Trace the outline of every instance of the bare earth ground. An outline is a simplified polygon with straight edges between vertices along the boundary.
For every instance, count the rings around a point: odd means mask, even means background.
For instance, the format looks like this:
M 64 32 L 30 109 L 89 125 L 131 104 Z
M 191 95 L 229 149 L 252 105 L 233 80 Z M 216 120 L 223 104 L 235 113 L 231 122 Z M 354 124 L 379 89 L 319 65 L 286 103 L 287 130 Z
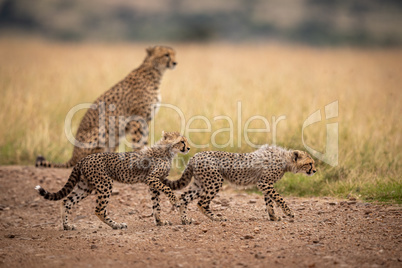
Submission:
M 280 222 L 269 222 L 264 213 L 265 204 L 262 197 L 255 194 L 246 194 L 226 185 L 211 207 L 228 218 L 228 223 L 212 222 L 198 211 L 194 201 L 190 206 L 189 215 L 197 222 L 190 226 L 182 226 L 177 212 L 170 212 L 171 206 L 166 197 L 162 197 L 163 217 L 172 222 L 172 226 L 156 227 L 152 217 L 147 217 L 151 212 L 151 202 L 146 186 L 141 184 L 131 185 L 115 184 L 115 190 L 109 208 L 112 218 L 128 224 L 128 230 L 114 230 L 99 221 L 94 214 L 95 198 L 91 196 L 78 205 L 72 218 L 74 224 L 78 227 L 77 231 L 61 231 L 59 203 L 42 199 L 33 188 L 38 184 L 54 192 L 63 186 L 71 170 L 41 169 L 30 167 L 0 167 L 0 267 L 103 267 L 107 266 L 120 267 L 339 267 L 402 267 L 402 210 L 401 206 L 377 205 L 348 200 L 339 200 L 331 198 L 285 198 L 296 215 L 294 221 L 287 218 Z M 277 214 L 283 213 L 277 208 Z

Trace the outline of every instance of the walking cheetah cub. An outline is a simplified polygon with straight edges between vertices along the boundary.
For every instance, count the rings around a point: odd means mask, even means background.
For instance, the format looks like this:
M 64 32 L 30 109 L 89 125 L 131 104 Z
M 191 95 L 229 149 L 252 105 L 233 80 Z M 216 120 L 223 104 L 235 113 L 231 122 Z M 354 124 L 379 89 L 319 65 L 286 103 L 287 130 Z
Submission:
M 96 99 L 92 106 L 93 108 L 88 109 L 81 121 L 76 134 L 73 154 L 70 160 L 63 164 L 56 164 L 48 162 L 43 156 L 38 156 L 36 160 L 36 166 L 44 167 L 67 168 L 73 167 L 78 161 L 88 155 L 103 152 L 114 152 L 119 145 L 121 139 L 125 138 L 126 132 L 130 137 L 130 146 L 137 150 L 147 144 L 148 136 L 148 124 L 152 119 L 156 111 L 154 112 L 155 107 L 161 102 L 161 96 L 159 88 L 160 83 L 163 74 L 166 69 L 174 69 L 177 64 L 175 60 L 175 52 L 172 48 L 161 46 L 152 47 L 147 49 L 147 55 L 141 65 L 126 76 L 126 77 Z M 116 119 L 114 123 L 110 122 L 110 118 Z
M 273 200 L 279 205 L 287 216 L 294 217 L 294 215 L 286 203 L 273 188 L 274 183 L 281 179 L 285 172 L 289 172 L 306 174 L 311 176 L 316 172 L 314 161 L 308 153 L 296 150 L 288 150 L 278 147 L 266 145 L 251 153 L 246 153 L 242 154 L 217 151 L 206 151 L 195 154 L 190 160 L 180 179 L 176 181 L 171 181 L 165 178 L 161 181 L 173 190 L 178 190 L 183 188 L 189 184 L 193 176 L 194 178 L 193 182 L 187 191 L 181 195 L 180 202 L 180 209 L 182 224 L 190 224 L 191 220 L 187 218 L 187 207 L 190 201 L 199 197 L 198 207 L 200 211 L 212 220 L 219 221 L 226 220 L 222 217 L 216 216 L 210 209 L 210 203 L 221 188 L 224 179 L 232 183 L 239 185 L 257 185 L 258 189 L 264 194 L 269 219 L 273 221 L 278 221 L 282 219 L 275 215 L 273 207 Z
M 142 182 L 149 185 L 153 203 L 153 215 L 157 225 L 164 225 L 170 223 L 160 220 L 160 210 L 159 199 L 160 191 L 167 195 L 171 203 L 176 206 L 177 201 L 176 197 L 169 187 L 163 184 L 160 180 L 168 176 L 171 166 L 173 157 L 178 153 L 186 154 L 190 149 L 186 138 L 175 132 L 163 133 L 161 140 L 150 148 L 145 148 L 138 152 L 120 153 L 101 153 L 89 155 L 81 160 L 74 168 L 67 182 L 63 188 L 55 193 L 50 193 L 38 185 L 35 189 L 46 199 L 51 200 L 60 200 L 64 198 L 62 202 L 62 222 L 64 230 L 72 230 L 76 228 L 68 223 L 68 215 L 70 215 L 72 207 L 94 191 L 97 196 L 95 213 L 99 219 L 114 229 L 120 229 L 127 228 L 126 223 L 117 223 L 109 217 L 106 208 L 110 198 L 114 181 L 131 184 Z

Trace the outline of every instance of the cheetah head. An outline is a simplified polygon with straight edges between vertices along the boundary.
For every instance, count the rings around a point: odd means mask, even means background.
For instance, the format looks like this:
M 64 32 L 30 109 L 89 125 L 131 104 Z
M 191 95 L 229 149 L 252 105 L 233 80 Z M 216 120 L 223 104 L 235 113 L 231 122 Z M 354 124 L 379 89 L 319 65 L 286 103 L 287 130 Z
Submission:
M 189 152 L 190 148 L 188 141 L 185 136 L 180 135 L 180 133 L 176 132 L 164 132 L 163 130 L 162 135 L 162 143 L 168 145 L 170 145 L 172 149 L 172 152 L 177 153 L 187 154 Z
M 167 69 L 174 69 L 177 64 L 175 60 L 175 52 L 172 48 L 163 46 L 157 46 L 153 47 L 147 48 L 147 56 L 145 60 L 145 62 L 149 62 L 151 64 L 157 69 L 161 71 L 163 71 Z
M 293 150 L 291 158 L 292 156 L 293 172 L 296 173 L 300 173 L 305 174 L 311 176 L 315 173 L 316 173 L 315 162 L 309 154 L 305 152 L 297 150 Z

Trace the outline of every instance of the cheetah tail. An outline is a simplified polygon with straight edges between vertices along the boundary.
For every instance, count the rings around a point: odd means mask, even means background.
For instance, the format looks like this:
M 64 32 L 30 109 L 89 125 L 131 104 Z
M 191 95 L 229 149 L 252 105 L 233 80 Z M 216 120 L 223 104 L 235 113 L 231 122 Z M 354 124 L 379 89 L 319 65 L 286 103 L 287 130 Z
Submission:
M 193 176 L 193 168 L 191 162 L 190 162 L 187 166 L 182 175 L 180 179 L 175 181 L 170 180 L 167 178 L 162 179 L 162 183 L 169 187 L 173 190 L 178 190 L 182 189 L 188 185 L 190 183 Z
M 42 156 L 37 156 L 35 164 L 36 167 L 55 168 L 69 168 L 73 167 L 76 163 L 76 162 L 72 157 L 70 160 L 63 164 L 58 164 L 52 163 L 48 161 Z
M 75 186 L 78 182 L 80 178 L 81 174 L 79 166 L 75 166 L 68 180 L 62 189 L 55 193 L 51 193 L 47 191 L 40 186 L 39 185 L 34 188 L 39 192 L 39 194 L 42 196 L 46 199 L 55 201 L 63 199 L 65 197 L 70 193 L 71 193 Z

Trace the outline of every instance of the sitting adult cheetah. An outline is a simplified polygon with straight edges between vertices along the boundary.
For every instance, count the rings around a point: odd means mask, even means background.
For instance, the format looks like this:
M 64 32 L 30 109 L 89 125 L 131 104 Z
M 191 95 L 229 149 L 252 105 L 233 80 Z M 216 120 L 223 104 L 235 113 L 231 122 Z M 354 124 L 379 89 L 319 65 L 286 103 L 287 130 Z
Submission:
M 79 126 L 76 136 L 76 140 L 73 154 L 70 160 L 63 164 L 54 164 L 49 162 L 42 156 L 38 156 L 36 160 L 36 166 L 63 168 L 69 168 L 73 166 L 81 159 L 88 155 L 101 152 L 114 152 L 119 145 L 121 139 L 125 137 L 125 133 L 129 134 L 132 140 L 131 148 L 139 149 L 146 145 L 148 137 L 148 124 L 154 114 L 153 110 L 161 101 L 159 86 L 163 74 L 166 69 L 173 69 L 176 65 L 174 50 L 168 47 L 160 46 L 147 49 L 147 55 L 141 66 L 134 70 L 118 83 L 99 97 L 93 104 L 92 108 L 88 109 Z M 109 125 L 110 118 L 114 118 L 113 125 Z
M 89 155 L 81 160 L 74 168 L 67 182 L 63 188 L 55 193 L 50 193 L 38 185 L 35 189 L 46 199 L 51 200 L 60 200 L 64 198 L 62 202 L 62 221 L 64 230 L 72 230 L 76 228 L 68 223 L 68 215 L 71 214 L 71 208 L 76 204 L 94 191 L 97 195 L 95 214 L 99 217 L 99 219 L 114 229 L 120 229 L 127 228 L 126 223 L 117 223 L 108 216 L 106 208 L 112 191 L 113 181 L 132 184 L 140 182 L 147 184 L 150 188 L 153 204 L 153 214 L 157 225 L 164 225 L 169 223 L 160 219 L 160 210 L 159 199 L 160 191 L 167 195 L 171 203 L 175 206 L 177 202 L 176 197 L 169 187 L 163 184 L 160 180 L 169 175 L 173 157 L 179 152 L 185 154 L 190 150 L 187 139 L 176 132 L 162 133 L 162 139 L 156 144 L 150 148 L 145 148 L 140 151 L 125 153 L 101 153 Z
M 171 181 L 165 178 L 161 181 L 173 190 L 178 190 L 183 188 L 188 185 L 194 175 L 194 180 L 188 191 L 182 194 L 180 200 L 180 209 L 182 224 L 190 224 L 191 220 L 187 218 L 187 207 L 189 202 L 196 198 L 199 198 L 198 207 L 204 214 L 212 220 L 219 221 L 226 220 L 222 217 L 216 216 L 210 209 L 210 203 L 221 188 L 224 180 L 225 179 L 232 183 L 239 185 L 257 185 L 258 189 L 263 192 L 269 217 L 273 221 L 278 221 L 282 219 L 275 215 L 273 207 L 273 200 L 279 205 L 287 216 L 294 217 L 294 215 L 286 203 L 273 188 L 273 184 L 280 179 L 281 179 L 285 172 L 301 173 L 309 175 L 313 175 L 316 171 L 314 161 L 308 153 L 296 150 L 288 150 L 278 147 L 266 145 L 251 153 L 246 153 L 242 154 L 217 151 L 206 151 L 195 154 L 190 160 L 180 179 L 175 181 Z

